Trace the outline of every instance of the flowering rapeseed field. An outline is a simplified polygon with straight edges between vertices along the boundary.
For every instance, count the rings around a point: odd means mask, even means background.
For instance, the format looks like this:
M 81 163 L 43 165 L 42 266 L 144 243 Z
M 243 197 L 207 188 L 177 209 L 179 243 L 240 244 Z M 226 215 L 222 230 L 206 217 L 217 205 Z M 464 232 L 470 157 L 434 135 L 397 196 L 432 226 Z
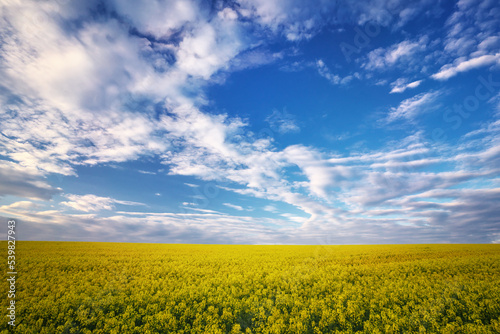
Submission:
M 257 246 L 235 245 L 183 245 L 53 242 L 18 242 L 17 250 L 16 333 L 224 333 L 500 333 L 500 245 L 389 245 L 367 246 Z M 0 333 L 8 333 L 6 319 L 0 325 Z M 2 295 L 7 295 L 7 283 L 1 286 Z M 7 305 L 6 298 L 2 298 L 2 308 L 5 312 Z

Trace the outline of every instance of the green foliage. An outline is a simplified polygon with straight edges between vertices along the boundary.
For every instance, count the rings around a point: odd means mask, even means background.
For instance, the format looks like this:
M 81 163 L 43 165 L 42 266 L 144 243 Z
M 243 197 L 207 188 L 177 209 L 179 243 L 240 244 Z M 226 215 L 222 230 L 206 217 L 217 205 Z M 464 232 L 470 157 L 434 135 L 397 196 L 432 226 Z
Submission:
M 52 334 L 57 333 L 293 333 L 500 333 L 500 245 L 404 245 L 360 246 L 267 246 L 187 245 L 43 242 L 18 242 L 17 247 L 16 333 Z M 8 333 L 5 319 L 0 324 L 0 333 Z M 0 294 L 7 295 L 7 284 L 2 284 Z M 4 296 L 1 306 L 6 311 L 7 300 Z

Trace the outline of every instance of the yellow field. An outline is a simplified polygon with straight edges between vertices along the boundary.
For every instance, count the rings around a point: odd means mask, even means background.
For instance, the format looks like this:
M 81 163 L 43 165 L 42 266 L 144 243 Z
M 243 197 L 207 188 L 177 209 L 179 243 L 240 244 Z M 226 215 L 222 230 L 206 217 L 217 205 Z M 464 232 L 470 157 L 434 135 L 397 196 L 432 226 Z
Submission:
M 17 272 L 16 315 L 16 333 L 314 333 L 500 333 L 500 245 L 404 245 L 360 246 L 256 246 L 132 244 L 45 242 L 19 242 L 16 249 Z M 7 284 L 3 283 L 1 289 L 4 314 L 7 306 Z M 1 333 L 7 333 L 7 317 L 0 325 Z M 7 249 L 6 242 L 0 242 L 2 249 Z

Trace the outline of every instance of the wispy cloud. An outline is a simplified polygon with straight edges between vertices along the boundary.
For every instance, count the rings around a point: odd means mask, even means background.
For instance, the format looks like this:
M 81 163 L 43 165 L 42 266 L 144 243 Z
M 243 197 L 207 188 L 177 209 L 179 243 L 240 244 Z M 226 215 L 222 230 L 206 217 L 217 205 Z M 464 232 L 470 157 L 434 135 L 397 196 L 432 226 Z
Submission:
M 60 204 L 71 208 L 78 211 L 89 212 L 94 212 L 104 210 L 110 210 L 114 209 L 116 204 L 131 206 L 143 206 L 146 204 L 129 201 L 124 201 L 115 199 L 108 197 L 102 197 L 91 194 L 83 195 L 68 194 L 64 196 L 70 201 L 59 202 Z
M 274 109 L 272 114 L 266 117 L 266 122 L 268 122 L 271 129 L 278 132 L 282 134 L 289 133 L 295 133 L 300 131 L 299 127 L 296 123 L 295 118 L 285 110 L 281 111 Z
M 138 170 L 139 173 L 149 175 L 156 175 L 156 172 L 142 170 Z
M 246 210 L 241 206 L 229 203 L 223 203 L 223 205 L 236 210 L 241 211 Z
M 284 218 L 303 224 L 300 231 L 294 230 L 287 221 L 226 215 L 216 211 L 203 209 L 197 213 L 138 213 L 121 211 L 108 218 L 85 215 L 64 214 L 57 210 L 39 212 L 32 204 L 23 202 L 2 207 L 3 212 L 15 211 L 23 219 L 38 223 L 52 221 L 57 224 L 63 221 L 69 226 L 75 225 L 72 233 L 84 228 L 93 233 L 99 231 L 111 238 L 118 230 L 135 230 L 139 225 L 144 234 L 134 235 L 139 240 L 169 241 L 182 240 L 190 242 L 217 242 L 221 236 L 232 242 L 263 243 L 272 241 L 286 243 L 320 243 L 318 232 L 330 234 L 333 242 L 340 243 L 365 242 L 371 238 L 387 236 L 394 242 L 410 242 L 416 238 L 430 242 L 444 241 L 453 242 L 461 240 L 459 236 L 466 233 L 476 242 L 486 242 L 493 238 L 492 226 L 496 225 L 498 195 L 499 191 L 494 189 L 468 188 L 461 189 L 454 186 L 488 175 L 498 175 L 498 150 L 494 153 L 495 142 L 491 142 L 484 149 L 473 152 L 464 147 L 467 157 L 458 155 L 442 156 L 439 147 L 426 143 L 420 135 L 415 134 L 396 144 L 391 149 L 353 154 L 349 156 L 333 156 L 304 147 L 296 147 L 286 151 L 286 160 L 296 164 L 308 179 L 307 183 L 312 195 L 322 196 L 326 201 L 342 201 L 349 210 L 316 201 L 292 191 L 282 183 L 261 183 L 259 187 L 232 189 L 247 196 L 251 190 L 255 196 L 286 202 L 306 212 L 310 217 L 306 219 L 289 214 Z M 141 204 L 88 195 L 71 197 L 71 201 L 80 211 L 91 212 L 106 210 L 117 204 L 136 205 Z M 452 163 L 461 168 L 454 171 L 432 172 L 425 168 L 445 163 Z M 467 170 L 462 161 L 481 158 L 481 170 L 472 169 Z M 182 226 L 187 218 L 190 223 L 189 231 L 184 234 Z M 330 190 L 331 186 L 343 188 L 342 194 Z M 242 207 L 229 203 L 223 204 L 240 211 Z M 270 205 L 264 208 L 271 212 L 277 212 L 276 207 Z M 441 232 L 429 235 L 429 229 L 436 228 Z M 69 234 L 64 237 L 81 239 L 75 235 Z M 121 240 L 126 240 L 126 234 L 120 233 Z M 397 214 L 397 219 L 383 217 Z M 435 201 L 443 197 L 447 201 Z
M 403 61 L 408 62 L 412 62 L 416 60 L 416 54 L 426 49 L 429 38 L 427 36 L 423 36 L 414 41 L 406 40 L 386 48 L 379 48 L 372 51 L 367 55 L 367 60 L 363 65 L 364 68 L 368 70 L 385 70 Z
M 323 60 L 320 59 L 315 62 L 315 66 L 319 74 L 335 85 L 342 84 L 347 84 L 352 80 L 355 78 L 359 78 L 359 74 L 357 73 L 343 77 L 333 73 L 326 65 Z
M 241 53 L 231 60 L 229 65 L 231 71 L 235 71 L 252 68 L 273 63 L 281 59 L 285 56 L 285 52 L 270 52 L 269 50 L 261 49 L 252 49 Z
M 276 207 L 272 205 L 267 205 L 263 207 L 263 210 L 274 213 L 277 213 L 278 211 Z
M 423 93 L 416 95 L 411 98 L 404 100 L 400 103 L 398 107 L 391 108 L 385 120 L 388 123 L 403 119 L 404 120 L 413 120 L 417 116 L 428 111 L 436 108 L 435 102 L 437 98 L 441 95 L 441 92 L 437 91 L 431 92 Z
M 240 6 L 239 12 L 244 18 L 251 19 L 275 34 L 282 34 L 288 41 L 298 41 L 310 39 L 322 28 L 331 23 L 350 23 L 354 22 L 360 25 L 371 22 L 381 26 L 388 26 L 392 24 L 398 27 L 402 27 L 413 19 L 421 12 L 426 10 L 430 13 L 434 10 L 427 1 L 417 1 L 410 3 L 403 1 L 387 2 L 383 1 L 375 3 L 371 1 L 349 1 L 325 2 L 320 0 L 302 1 L 279 1 L 271 2 L 263 0 L 250 1 L 244 0 L 238 2 Z M 393 15 L 394 12 L 402 13 L 399 15 Z
M 401 93 L 408 89 L 415 88 L 419 86 L 422 82 L 424 80 L 419 80 L 408 83 L 408 79 L 400 78 L 391 84 L 392 88 L 390 92 L 391 93 Z
M 458 64 L 452 65 L 446 65 L 441 68 L 440 71 L 432 75 L 432 78 L 438 80 L 447 80 L 452 77 L 456 76 L 459 73 L 469 71 L 473 69 L 494 64 L 500 64 L 500 53 L 493 55 L 485 55 L 477 57 L 467 60 L 459 61 Z

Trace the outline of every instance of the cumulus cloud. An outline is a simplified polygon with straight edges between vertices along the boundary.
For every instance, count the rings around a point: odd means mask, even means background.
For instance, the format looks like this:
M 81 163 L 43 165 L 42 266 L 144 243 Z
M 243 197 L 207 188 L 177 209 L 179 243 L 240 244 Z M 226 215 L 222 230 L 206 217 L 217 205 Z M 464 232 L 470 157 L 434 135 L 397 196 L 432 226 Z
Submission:
M 207 79 L 211 77 L 213 73 L 226 66 L 226 64 L 245 48 L 238 35 L 239 27 L 235 20 L 217 17 L 209 23 L 200 26 L 194 31 L 192 35 L 183 39 L 176 54 L 178 60 L 176 64 L 178 68 L 189 75 L 198 76 Z

